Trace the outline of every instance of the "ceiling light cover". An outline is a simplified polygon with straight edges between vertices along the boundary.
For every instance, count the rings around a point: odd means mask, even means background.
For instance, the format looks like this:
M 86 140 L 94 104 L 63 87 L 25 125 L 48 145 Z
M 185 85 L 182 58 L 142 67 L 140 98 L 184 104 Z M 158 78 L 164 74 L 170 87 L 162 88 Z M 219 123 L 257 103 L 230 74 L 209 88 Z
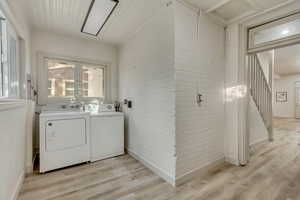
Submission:
M 284 35 L 288 34 L 289 33 L 290 33 L 289 29 L 286 29 L 282 30 L 281 34 Z
M 89 8 L 88 12 L 81 30 L 81 32 L 92 35 L 97 36 L 100 32 L 106 23 L 119 2 L 118 0 L 92 0 L 91 4 Z

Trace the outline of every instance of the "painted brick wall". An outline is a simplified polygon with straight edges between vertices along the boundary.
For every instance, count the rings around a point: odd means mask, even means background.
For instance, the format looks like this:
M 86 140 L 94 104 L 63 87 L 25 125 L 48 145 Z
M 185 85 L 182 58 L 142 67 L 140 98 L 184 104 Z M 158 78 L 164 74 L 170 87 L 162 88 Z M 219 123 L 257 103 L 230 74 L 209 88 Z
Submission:
M 125 44 L 120 47 L 119 54 L 119 96 L 121 101 L 128 99 L 133 101 L 133 108 L 129 109 L 123 105 L 123 110 L 126 114 L 126 148 L 154 167 L 162 173 L 172 179 L 175 177 L 175 97 L 174 64 L 174 24 L 173 11 L 171 7 L 164 6 L 135 33 Z
M 176 87 L 176 153 L 177 157 L 176 168 L 176 177 L 180 177 L 188 173 L 201 168 L 219 159 L 224 158 L 224 98 L 225 58 L 224 51 L 225 35 L 223 26 L 217 25 L 206 16 L 202 15 L 198 16 L 196 12 L 186 7 L 179 3 L 175 3 L 175 65 Z M 196 102 L 196 96 L 197 92 L 203 95 L 203 104 L 199 107 Z
M 126 145 L 129 150 L 171 178 L 179 177 L 205 166 L 217 160 L 224 158 L 224 94 L 225 64 L 224 45 L 225 39 L 224 28 L 216 24 L 204 15 L 198 16 L 197 13 L 174 0 L 172 5 L 163 8 L 150 20 L 140 28 L 133 37 L 120 48 L 119 55 L 119 100 L 128 99 L 133 101 L 133 109 L 128 109 L 125 105 L 124 110 L 126 114 Z M 196 92 L 203 94 L 203 103 L 200 108 L 196 102 Z

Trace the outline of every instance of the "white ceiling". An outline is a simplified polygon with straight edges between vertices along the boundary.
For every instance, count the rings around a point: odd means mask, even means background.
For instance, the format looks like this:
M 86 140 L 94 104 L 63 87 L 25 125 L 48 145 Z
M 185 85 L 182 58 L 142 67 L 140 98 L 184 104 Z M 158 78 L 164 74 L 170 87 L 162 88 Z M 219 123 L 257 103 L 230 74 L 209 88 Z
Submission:
M 97 38 L 83 34 L 80 31 L 91 2 L 91 0 L 13 0 L 16 1 L 20 1 L 25 9 L 31 23 L 35 29 L 59 33 L 62 34 L 77 36 L 100 40 L 105 42 L 117 44 L 125 40 L 131 33 L 135 31 L 148 19 L 152 16 L 156 10 L 162 7 L 162 4 L 166 4 L 167 0 L 120 0 L 119 4 L 107 23 Z
M 250 16 L 259 12 L 263 11 L 267 9 L 273 8 L 282 4 L 291 3 L 291 1 L 289 0 L 184 0 L 186 1 L 201 8 L 208 13 L 210 13 L 221 19 L 226 23 L 230 23 L 236 20 L 240 19 L 244 17 Z
M 83 37 L 87 37 L 111 43 L 118 44 L 125 40 L 153 15 L 157 9 L 161 8 L 162 4 L 166 4 L 172 0 L 121 0 L 118 6 L 100 34 L 98 38 L 84 35 L 80 32 L 83 22 L 88 10 L 91 0 L 11 0 L 22 4 L 22 6 L 27 14 L 31 23 L 34 28 L 47 31 Z M 178 0 L 181 1 L 185 1 L 196 6 L 220 19 L 226 23 L 230 22 L 243 16 L 249 15 L 291 0 Z
M 286 75 L 299 74 L 300 72 L 300 44 L 292 46 L 291 46 L 278 49 L 275 50 L 275 73 L 281 75 Z

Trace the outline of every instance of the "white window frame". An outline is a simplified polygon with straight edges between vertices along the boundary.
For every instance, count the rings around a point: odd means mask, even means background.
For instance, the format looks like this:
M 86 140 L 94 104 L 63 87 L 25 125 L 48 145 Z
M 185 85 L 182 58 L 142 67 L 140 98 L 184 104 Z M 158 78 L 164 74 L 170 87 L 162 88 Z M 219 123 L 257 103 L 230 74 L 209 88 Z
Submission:
M 0 90 L 0 99 L 5 97 L 4 94 L 5 87 L 4 82 L 4 74 L 3 70 L 4 72 L 3 65 L 3 58 L 4 46 L 3 41 L 4 33 L 3 33 L 5 30 L 2 24 L 2 22 L 5 20 L 1 15 L 0 13 L 1 20 L 0 18 L 0 57 L 1 55 L 0 60 L 0 87 L 1 85 Z
M 84 102 L 88 103 L 97 100 L 101 102 L 106 102 L 110 101 L 111 88 L 110 85 L 110 67 L 111 63 L 102 61 L 84 59 L 76 57 L 63 56 L 59 55 L 52 54 L 50 53 L 38 52 L 38 67 L 37 65 L 38 73 L 38 104 L 42 105 L 51 104 L 65 104 L 70 102 L 74 97 L 48 97 L 48 66 L 47 60 L 52 59 L 50 60 L 63 61 L 69 63 L 73 63 L 75 66 L 75 76 L 80 76 L 80 72 L 81 68 L 77 66 L 83 64 L 87 66 L 98 66 L 104 70 L 104 81 L 103 85 L 104 93 L 104 98 L 98 97 L 76 97 L 76 101 Z M 80 80 L 80 77 L 75 78 L 75 83 L 76 85 L 76 80 Z
M 251 27 L 248 28 L 248 53 L 258 52 L 260 51 L 264 51 L 280 47 L 282 47 L 294 44 L 300 43 L 300 34 L 296 34 L 291 36 L 285 37 L 283 37 L 279 39 L 269 41 L 258 44 L 254 44 L 254 36 L 257 32 L 271 28 L 275 26 L 287 23 L 292 22 L 295 20 L 300 19 L 300 10 L 299 12 L 290 14 L 291 15 L 281 17 L 281 18 L 274 19 L 271 21 Z
M 13 28 L 11 24 L 8 23 L 7 28 L 8 35 L 7 36 L 8 48 L 8 52 L 9 78 L 9 97 L 12 98 L 19 99 L 20 97 L 20 90 L 21 86 L 20 75 L 20 53 L 19 38 L 16 32 Z M 10 65 L 11 63 L 9 62 L 10 58 L 10 46 L 11 48 L 10 41 L 11 43 L 10 39 L 14 39 L 16 43 L 15 46 L 16 44 L 16 56 L 15 61 L 16 66 L 15 67 L 16 77 L 15 77 L 17 81 L 16 92 L 14 95 L 11 91 L 10 85 L 11 87 L 11 79 L 10 81 L 11 76 L 10 71 L 11 73 L 12 66 Z
M 50 60 L 56 62 L 64 62 L 69 64 L 74 65 L 74 83 L 77 81 L 75 80 L 79 78 L 75 76 L 78 76 L 78 71 L 76 66 L 77 64 L 76 62 L 67 60 L 68 59 L 61 59 L 45 57 L 44 60 L 44 67 L 46 70 L 46 75 L 47 85 L 48 83 L 48 60 Z M 57 102 L 59 103 L 60 101 L 65 102 L 69 101 L 73 98 L 76 98 L 74 97 L 48 97 L 48 90 L 42 95 L 46 95 L 48 99 L 48 103 L 53 103 L 51 102 L 57 103 Z M 47 87 L 48 89 L 48 86 Z
M 6 81 L 2 79 L 1 86 L 2 84 L 2 90 L 0 98 L 0 100 L 9 100 L 20 99 L 21 88 L 20 71 L 21 73 L 20 62 L 20 41 L 19 37 L 17 33 L 13 27 L 7 19 L 2 19 L 6 21 L 5 22 L 4 30 L 2 30 L 1 41 L 1 54 L 0 52 L 1 60 L 1 68 L 3 69 L 2 67 L 5 62 L 7 66 L 6 68 L 6 72 L 2 70 L 1 76 L 4 77 L 3 73 L 6 73 L 7 79 Z M 11 39 L 15 40 L 15 62 L 15 66 L 12 66 L 10 62 L 11 51 L 10 50 L 11 46 L 10 45 Z M 12 71 L 16 72 L 14 73 L 16 81 L 15 84 L 16 84 L 15 88 L 17 90 L 13 93 L 11 88 L 12 84 L 11 79 L 12 75 L 11 74 Z M 13 71 L 12 67 L 14 67 Z

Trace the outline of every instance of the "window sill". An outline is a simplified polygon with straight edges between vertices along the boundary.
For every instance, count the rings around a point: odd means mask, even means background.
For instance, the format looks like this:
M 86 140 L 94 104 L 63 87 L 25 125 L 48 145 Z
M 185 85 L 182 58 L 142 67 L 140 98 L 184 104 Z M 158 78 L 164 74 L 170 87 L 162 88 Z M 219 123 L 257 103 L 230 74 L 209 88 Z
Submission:
M 14 109 L 20 107 L 22 107 L 26 105 L 27 101 L 23 99 L 12 99 L 0 98 L 0 111 L 2 111 Z

